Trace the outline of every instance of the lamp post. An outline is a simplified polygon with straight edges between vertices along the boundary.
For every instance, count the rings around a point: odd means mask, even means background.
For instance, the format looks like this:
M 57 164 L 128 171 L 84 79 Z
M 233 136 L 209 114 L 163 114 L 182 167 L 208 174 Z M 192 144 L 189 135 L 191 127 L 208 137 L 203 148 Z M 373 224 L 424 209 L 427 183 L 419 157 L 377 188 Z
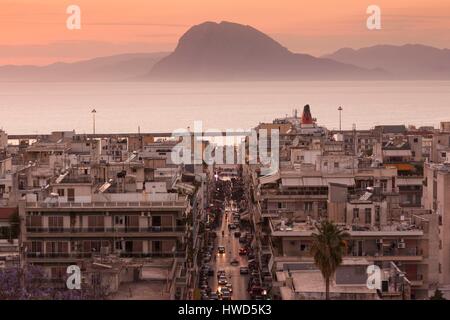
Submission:
M 342 111 L 343 109 L 340 105 L 338 109 L 339 113 L 339 130 L 341 133 L 342 129 Z
M 93 135 L 95 135 L 95 117 L 97 112 L 94 108 L 91 112 L 93 116 Z

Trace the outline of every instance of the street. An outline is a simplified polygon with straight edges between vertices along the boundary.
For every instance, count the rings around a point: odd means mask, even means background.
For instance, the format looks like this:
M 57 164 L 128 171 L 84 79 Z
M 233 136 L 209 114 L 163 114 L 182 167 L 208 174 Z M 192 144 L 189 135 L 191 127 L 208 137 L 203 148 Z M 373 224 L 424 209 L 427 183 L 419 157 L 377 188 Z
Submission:
M 214 276 L 211 285 L 213 291 L 217 291 L 220 286 L 218 283 L 217 274 L 218 270 L 225 270 L 226 275 L 228 282 L 232 284 L 233 289 L 232 300 L 248 300 L 250 297 L 247 291 L 248 279 L 248 275 L 240 275 L 239 266 L 248 266 L 247 257 L 238 255 L 240 246 L 238 237 L 234 237 L 234 231 L 229 232 L 227 218 L 231 220 L 232 214 L 230 207 L 226 207 L 226 214 L 223 215 L 221 224 L 217 232 L 217 246 L 225 246 L 225 254 L 219 254 L 216 247 L 215 254 L 216 259 L 211 261 L 211 265 L 214 269 Z M 239 265 L 231 267 L 230 262 L 235 258 L 239 261 Z M 224 235 L 222 237 L 222 230 Z

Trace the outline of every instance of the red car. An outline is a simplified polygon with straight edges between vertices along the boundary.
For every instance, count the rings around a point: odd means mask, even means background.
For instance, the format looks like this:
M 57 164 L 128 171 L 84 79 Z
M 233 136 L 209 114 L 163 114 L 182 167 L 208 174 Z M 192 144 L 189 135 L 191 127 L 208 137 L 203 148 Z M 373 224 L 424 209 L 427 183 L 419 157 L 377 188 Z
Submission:
M 248 252 L 247 248 L 244 248 L 242 246 L 239 250 L 239 255 L 247 255 Z

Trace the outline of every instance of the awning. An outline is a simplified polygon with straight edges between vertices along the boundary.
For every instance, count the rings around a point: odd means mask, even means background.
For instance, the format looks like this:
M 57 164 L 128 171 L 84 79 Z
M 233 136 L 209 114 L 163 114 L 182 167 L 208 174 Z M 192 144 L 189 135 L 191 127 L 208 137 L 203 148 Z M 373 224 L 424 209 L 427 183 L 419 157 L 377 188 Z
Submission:
M 397 168 L 398 171 L 415 171 L 416 169 L 413 165 L 406 163 L 401 163 L 399 164 L 390 164 L 385 166 L 386 168 L 393 167 Z
M 264 184 L 276 182 L 279 178 L 280 180 L 280 173 L 278 170 L 275 174 L 259 177 L 260 184 Z

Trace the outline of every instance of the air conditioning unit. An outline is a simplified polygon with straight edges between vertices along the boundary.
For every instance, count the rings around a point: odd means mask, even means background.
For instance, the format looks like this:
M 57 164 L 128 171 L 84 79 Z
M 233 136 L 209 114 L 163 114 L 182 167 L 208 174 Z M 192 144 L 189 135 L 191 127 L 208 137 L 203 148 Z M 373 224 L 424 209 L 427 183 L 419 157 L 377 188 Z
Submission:
M 398 243 L 397 247 L 400 249 L 402 249 L 406 248 L 406 244 L 403 242 L 399 242 L 401 243 Z

